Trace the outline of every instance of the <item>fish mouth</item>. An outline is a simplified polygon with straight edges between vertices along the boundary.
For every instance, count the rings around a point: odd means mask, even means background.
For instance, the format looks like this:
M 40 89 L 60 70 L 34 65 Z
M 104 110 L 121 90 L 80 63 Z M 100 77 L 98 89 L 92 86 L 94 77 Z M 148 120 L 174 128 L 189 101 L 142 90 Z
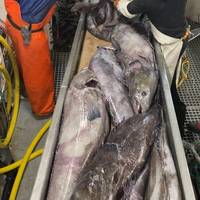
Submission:
M 140 103 L 135 99 L 133 101 L 133 109 L 136 114 L 141 114 L 142 112 L 142 107 Z
M 97 80 L 96 80 L 93 78 L 89 79 L 85 84 L 85 86 L 95 88 L 99 85 L 98 84 Z

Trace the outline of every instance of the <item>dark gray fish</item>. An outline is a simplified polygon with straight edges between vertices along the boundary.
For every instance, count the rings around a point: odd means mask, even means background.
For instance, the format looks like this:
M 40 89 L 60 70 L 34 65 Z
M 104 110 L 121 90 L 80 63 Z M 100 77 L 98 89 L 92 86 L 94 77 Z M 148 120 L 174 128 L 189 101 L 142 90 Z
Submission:
M 132 177 L 138 177 L 145 164 L 145 162 L 149 154 L 150 149 L 154 141 L 155 135 L 155 128 L 159 125 L 160 113 L 158 107 L 154 107 L 147 113 L 143 114 L 134 116 L 122 124 L 112 131 L 108 137 L 107 141 L 98 151 L 92 159 L 88 162 L 81 175 L 77 186 L 71 199 L 74 200 L 84 199 L 85 200 L 110 200 L 114 199 L 119 191 L 122 190 L 126 182 Z
M 77 183 L 78 178 L 82 169 L 87 161 L 104 141 L 109 131 L 109 124 L 108 115 L 102 98 L 102 94 L 97 80 L 93 72 L 89 70 L 83 70 L 74 77 L 67 93 L 64 105 L 64 111 L 59 140 L 56 153 L 51 176 L 49 189 L 47 199 L 52 200 L 58 199 L 61 200 L 66 200 L 70 198 Z
M 116 18 L 115 12 L 113 6 L 110 2 L 106 1 L 103 1 L 105 2 L 99 4 L 97 8 L 93 9 L 89 14 L 88 12 L 87 21 L 87 30 L 93 35 L 98 38 L 103 40 L 110 41 L 112 31 L 113 27 L 113 20 L 117 19 Z
M 148 200 L 181 200 L 182 198 L 180 187 L 178 179 L 176 170 L 171 152 L 168 145 L 165 124 L 163 124 L 161 129 L 161 133 L 158 139 L 159 140 L 155 142 L 152 152 L 150 164 L 150 171 L 149 180 L 146 193 L 145 199 Z
M 110 41 L 113 28 L 119 21 L 119 16 L 117 11 L 114 7 L 112 2 L 108 0 L 94 0 L 96 1 L 86 2 L 77 2 L 74 6 L 72 10 L 75 11 L 79 10 L 83 10 L 87 13 L 87 17 L 86 21 L 87 29 L 91 34 L 98 38 L 103 40 Z
M 128 184 L 125 188 L 123 192 L 124 194 L 121 200 L 143 200 L 147 184 L 149 173 L 149 164 L 147 163 L 145 167 L 142 171 L 138 178 L 136 180 L 134 179 L 129 181 Z
M 119 17 L 112 3 L 108 1 L 102 0 L 98 5 L 98 6 L 89 12 L 87 18 L 87 29 L 91 34 L 100 39 L 107 40 L 105 41 L 110 41 L 113 28 L 118 22 L 118 19 Z
M 130 73 L 129 74 L 126 78 L 126 83 L 128 87 L 129 91 L 129 96 L 131 100 L 132 106 L 135 113 L 142 113 L 148 111 L 152 104 L 158 84 L 159 74 L 158 76 L 158 71 L 151 68 L 147 68 L 141 66 L 141 67 Z
M 110 114 L 111 114 L 114 124 L 117 125 L 128 119 L 133 116 L 133 110 L 129 100 L 127 91 L 120 80 L 123 80 L 123 73 L 121 68 L 118 62 L 117 61 L 113 50 L 104 48 L 98 48 L 90 63 L 89 67 L 95 74 L 101 86 L 102 90 L 104 94 L 105 100 L 107 102 Z

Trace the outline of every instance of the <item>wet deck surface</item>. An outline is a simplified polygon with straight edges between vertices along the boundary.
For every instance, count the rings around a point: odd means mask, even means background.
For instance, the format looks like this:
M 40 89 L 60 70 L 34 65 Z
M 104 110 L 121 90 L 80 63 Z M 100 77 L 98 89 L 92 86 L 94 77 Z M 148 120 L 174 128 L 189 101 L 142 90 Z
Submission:
M 27 100 L 21 100 L 19 114 L 14 134 L 10 145 L 10 149 L 14 160 L 18 160 L 22 158 L 26 150 L 31 143 L 31 142 L 38 132 L 42 127 L 48 119 L 44 120 L 38 120 L 34 118 L 32 114 L 30 105 Z M 30 197 L 36 176 L 37 172 L 40 162 L 40 157 L 28 163 L 27 167 L 21 183 L 19 191 L 17 196 L 17 200 L 28 200 Z M 66 52 L 55 52 L 54 55 L 55 77 L 55 87 L 56 93 L 55 98 L 57 98 L 64 74 L 68 59 L 70 53 Z M 46 140 L 46 136 L 44 136 L 38 145 L 36 149 L 43 148 Z

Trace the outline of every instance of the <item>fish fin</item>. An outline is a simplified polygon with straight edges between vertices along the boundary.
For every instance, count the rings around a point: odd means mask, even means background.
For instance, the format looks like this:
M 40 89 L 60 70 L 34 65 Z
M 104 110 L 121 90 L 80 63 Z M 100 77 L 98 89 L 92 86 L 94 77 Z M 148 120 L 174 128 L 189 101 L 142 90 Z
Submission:
M 100 112 L 98 108 L 94 106 L 95 107 L 90 107 L 88 113 L 87 119 L 90 121 L 92 121 L 96 119 L 101 117 L 101 116 Z
M 124 58 L 121 52 L 121 50 L 116 48 L 115 53 L 115 54 L 117 61 L 123 70 L 124 70 L 128 68 L 128 65 L 125 63 Z
M 117 49 L 119 52 L 121 50 L 120 46 L 117 41 L 113 38 L 111 36 L 111 41 L 115 49 Z

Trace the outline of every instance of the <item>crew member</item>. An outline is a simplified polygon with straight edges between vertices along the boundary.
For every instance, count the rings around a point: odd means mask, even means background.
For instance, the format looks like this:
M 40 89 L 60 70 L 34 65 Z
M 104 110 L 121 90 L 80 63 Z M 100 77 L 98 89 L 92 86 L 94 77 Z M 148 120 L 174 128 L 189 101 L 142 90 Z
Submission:
M 6 28 L 9 35 L 12 40 L 15 51 L 20 73 L 23 80 L 29 102 L 30 102 L 32 111 L 35 116 L 40 118 L 49 117 L 53 112 L 55 103 L 54 100 L 54 76 L 53 65 L 51 59 L 50 52 L 47 35 L 44 30 L 44 26 L 49 23 L 55 11 L 54 1 L 44 0 L 18 0 L 4 0 L 7 13 L 7 18 L 5 22 Z

